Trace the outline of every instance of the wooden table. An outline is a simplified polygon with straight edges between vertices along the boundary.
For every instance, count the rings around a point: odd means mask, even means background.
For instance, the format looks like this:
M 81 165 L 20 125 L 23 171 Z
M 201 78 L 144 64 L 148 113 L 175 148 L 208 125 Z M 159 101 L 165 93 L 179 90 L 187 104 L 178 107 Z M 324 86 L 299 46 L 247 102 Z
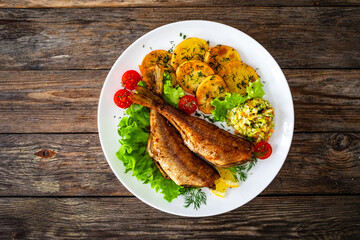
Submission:
M 360 176 L 359 172 L 360 138 L 360 2 L 355 0 L 297 1 L 244 1 L 228 0 L 130 1 L 104 0 L 94 1 L 0 0 L 0 238 L 5 239 L 44 238 L 89 239 L 106 237 L 140 239 L 185 238 L 242 238 L 246 239 L 293 238 L 360 239 Z M 145 204 L 130 194 L 117 179 L 105 160 L 99 141 L 97 126 L 97 105 L 101 88 L 108 71 L 119 55 L 135 40 L 152 29 L 171 22 L 191 19 L 201 19 L 221 22 L 243 31 L 256 39 L 273 55 L 285 73 L 292 92 L 295 108 L 295 132 L 290 152 L 282 169 L 270 186 L 256 198 L 239 209 L 218 216 L 202 218 L 185 218 L 163 213 Z

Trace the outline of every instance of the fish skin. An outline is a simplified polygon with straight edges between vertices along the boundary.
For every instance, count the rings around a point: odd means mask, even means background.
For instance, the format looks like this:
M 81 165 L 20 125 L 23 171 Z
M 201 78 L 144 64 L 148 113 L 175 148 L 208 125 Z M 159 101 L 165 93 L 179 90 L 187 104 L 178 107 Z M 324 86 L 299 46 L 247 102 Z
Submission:
M 150 109 L 150 133 L 147 145 L 147 151 L 165 178 L 169 179 L 170 178 L 177 184 L 181 186 L 192 187 L 204 187 L 215 188 L 215 180 L 220 177 L 217 171 L 192 153 L 184 144 L 178 132 L 163 116 L 154 109 Z M 163 89 L 163 71 L 156 67 L 154 73 L 154 78 L 153 78 L 147 82 L 147 86 L 159 95 L 162 95 Z
M 161 98 L 157 96 L 147 89 L 139 86 L 136 89 L 138 93 L 131 96 L 132 101 L 155 110 L 165 117 L 179 132 L 185 145 L 193 152 L 207 161 L 212 164 L 221 167 L 230 167 L 246 163 L 247 162 L 252 159 L 252 154 L 254 145 L 250 142 L 225 131 L 210 123 L 196 117 L 189 115 L 174 108 L 168 104 Z
M 147 149 L 151 158 L 153 158 L 160 165 L 162 169 L 176 184 L 188 187 L 206 187 L 213 188 L 215 184 L 214 181 L 220 177 L 217 171 L 192 153 L 184 144 L 178 132 L 164 117 L 155 111 L 152 111 L 150 127 L 151 128 Z

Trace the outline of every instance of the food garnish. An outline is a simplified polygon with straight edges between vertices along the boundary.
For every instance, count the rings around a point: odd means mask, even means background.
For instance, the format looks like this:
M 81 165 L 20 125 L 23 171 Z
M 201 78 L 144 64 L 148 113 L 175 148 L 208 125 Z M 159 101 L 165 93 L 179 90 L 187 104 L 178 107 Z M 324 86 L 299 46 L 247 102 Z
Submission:
M 128 90 L 124 89 L 121 89 L 117 91 L 114 96 L 114 101 L 117 106 L 121 108 L 129 108 L 131 106 L 132 102 L 129 97 L 131 94 Z
M 185 91 L 179 86 L 178 85 L 174 87 L 172 85 L 172 77 L 168 72 L 164 72 L 164 78 L 163 76 L 164 84 L 164 91 L 163 96 L 164 100 L 173 106 L 177 108 L 179 108 L 179 102 L 182 97 L 186 95 Z
M 218 172 L 220 175 L 221 179 L 225 182 L 226 186 L 233 188 L 239 187 L 239 182 L 237 178 L 234 175 L 232 171 L 226 168 L 215 167 Z
M 271 145 L 268 142 L 262 141 L 256 144 L 254 148 L 254 153 L 257 158 L 261 159 L 265 159 L 269 157 L 272 153 L 272 149 Z
M 216 187 L 215 189 L 211 189 L 211 192 L 220 197 L 224 198 L 227 190 L 229 188 L 234 188 L 239 187 L 239 182 L 235 176 L 232 171 L 226 168 L 215 167 L 218 172 L 219 172 L 220 176 L 220 178 L 219 179 L 215 181 Z
M 201 188 L 192 188 L 185 187 L 180 190 L 182 196 L 184 196 L 185 202 L 184 207 L 187 208 L 192 205 L 195 210 L 197 210 L 199 209 L 201 205 L 206 205 L 206 202 L 207 198 L 205 192 L 203 192 Z
M 134 70 L 129 70 L 125 72 L 122 77 L 122 83 L 125 88 L 130 90 L 134 90 L 136 85 L 141 81 L 141 77 L 139 73 Z
M 182 97 L 179 102 L 179 109 L 182 111 L 187 112 L 185 113 L 191 114 L 195 112 L 197 108 L 197 102 L 196 98 L 190 95 L 185 95 L 187 96 Z
M 227 190 L 228 188 L 227 184 L 224 182 L 222 178 L 220 178 L 215 181 L 216 187 L 215 189 L 211 189 L 211 192 L 215 194 L 216 196 L 224 198 Z

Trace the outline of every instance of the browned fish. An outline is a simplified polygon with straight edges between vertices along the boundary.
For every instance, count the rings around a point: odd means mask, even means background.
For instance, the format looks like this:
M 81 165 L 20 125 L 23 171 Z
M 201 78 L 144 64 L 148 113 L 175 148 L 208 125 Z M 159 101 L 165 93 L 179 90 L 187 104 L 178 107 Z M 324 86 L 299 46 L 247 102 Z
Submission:
M 184 144 L 178 132 L 163 116 L 153 109 L 150 109 L 150 134 L 147 146 L 147 151 L 165 177 L 170 177 L 176 184 L 189 187 L 205 187 L 214 188 L 214 181 L 219 178 L 218 172 L 191 152 Z M 153 80 L 147 79 L 146 85 L 153 90 L 161 96 L 163 87 L 163 71 L 156 67 L 154 72 L 155 78 L 151 78 L 156 82 L 150 82 Z
M 200 156 L 209 162 L 220 167 L 229 167 L 245 163 L 251 159 L 254 145 L 250 142 L 225 131 L 206 121 L 179 111 L 168 104 L 161 98 L 157 96 L 148 89 L 139 86 L 135 88 L 139 92 L 131 97 L 133 102 L 146 106 L 155 110 L 161 114 L 177 129 L 181 136 L 185 145 L 193 152 Z

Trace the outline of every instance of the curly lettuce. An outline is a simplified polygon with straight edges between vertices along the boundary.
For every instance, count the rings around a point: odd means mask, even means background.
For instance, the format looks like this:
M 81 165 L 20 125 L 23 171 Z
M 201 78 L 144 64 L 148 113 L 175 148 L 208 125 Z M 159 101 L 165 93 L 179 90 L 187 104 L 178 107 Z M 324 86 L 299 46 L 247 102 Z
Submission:
M 251 82 L 250 81 L 249 85 L 246 90 L 247 94 L 246 95 L 242 95 L 234 93 L 226 93 L 226 95 L 224 99 L 215 98 L 211 103 L 215 108 L 212 112 L 213 117 L 214 121 L 225 121 L 228 110 L 232 109 L 238 106 L 247 100 L 253 98 L 262 98 L 265 94 L 264 90 L 262 89 L 263 85 L 260 80 L 260 79 L 255 80 L 257 81 Z
M 165 179 L 147 152 L 146 147 L 149 134 L 150 117 L 148 108 L 133 103 L 126 111 L 127 117 L 122 118 L 119 124 L 118 133 L 121 137 L 120 142 L 121 146 L 119 150 L 116 154 L 117 158 L 123 162 L 125 169 L 125 173 L 132 171 L 132 175 L 144 183 L 148 183 L 156 192 L 160 192 L 164 195 L 164 199 L 170 202 L 180 195 L 182 187 L 177 185 L 171 180 Z
M 163 96 L 164 100 L 173 106 L 177 108 L 178 108 L 178 105 L 181 98 L 186 95 L 186 94 L 182 88 L 178 85 L 176 87 L 172 87 L 172 81 L 171 77 L 169 73 L 165 72 L 164 75 L 164 92 Z

